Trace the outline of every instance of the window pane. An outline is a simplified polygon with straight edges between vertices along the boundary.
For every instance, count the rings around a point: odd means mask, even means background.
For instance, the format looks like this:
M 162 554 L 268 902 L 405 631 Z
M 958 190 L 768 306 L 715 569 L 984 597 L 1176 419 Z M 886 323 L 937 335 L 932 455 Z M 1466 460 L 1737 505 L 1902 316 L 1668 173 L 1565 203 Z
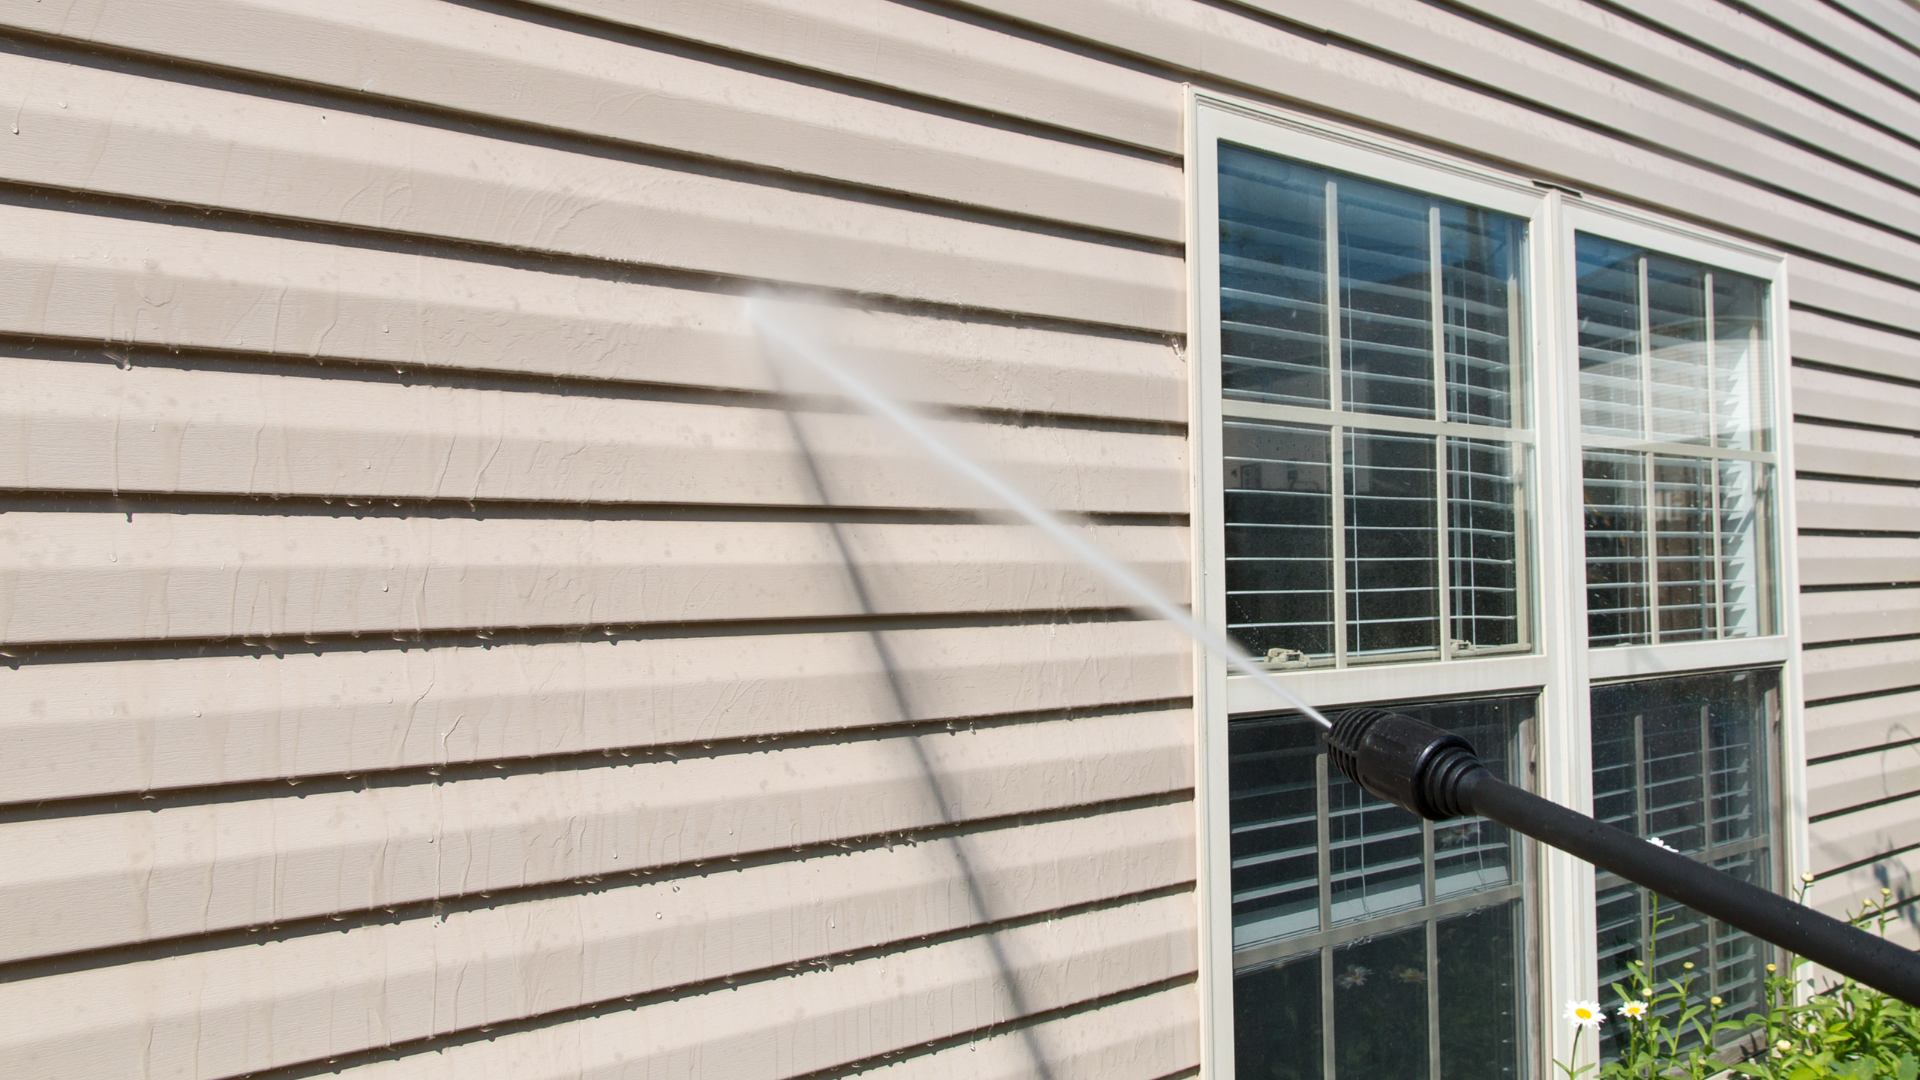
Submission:
M 1771 416 L 1772 412 L 1771 377 L 1765 358 L 1767 284 L 1760 280 L 1716 270 L 1713 275 L 1715 419 L 1716 441 L 1720 446 L 1760 451 L 1772 450 Z
M 1279 965 L 1237 973 L 1234 982 L 1235 1062 L 1237 1076 L 1251 1080 L 1321 1080 L 1324 1074 L 1323 1016 L 1321 994 L 1321 956 L 1317 951 Z
M 1770 888 L 1772 827 L 1766 746 L 1777 709 L 1777 671 L 1739 671 L 1597 686 L 1592 693 L 1595 816 L 1639 836 L 1658 836 L 1684 853 Z M 1767 946 L 1743 933 L 1677 904 L 1656 901 L 1647 891 L 1603 872 L 1596 881 L 1599 974 L 1603 987 L 1625 977 L 1633 960 L 1651 960 L 1659 979 L 1692 979 L 1694 1003 L 1721 995 L 1726 1013 L 1737 1017 L 1757 1002 L 1758 970 L 1769 959 Z M 1611 1025 L 1602 1044 L 1605 1055 L 1617 1054 Z M 1609 988 L 1601 999 L 1610 1003 L 1617 996 Z
M 1518 574 L 1516 453 L 1510 444 L 1448 439 L 1449 580 L 1451 591 L 1451 638 L 1478 648 L 1504 647 L 1520 642 L 1520 598 Z
M 1441 272 L 1445 338 L 1448 418 L 1455 422 L 1512 425 L 1519 291 L 1518 268 L 1523 262 L 1517 249 L 1522 230 L 1509 216 L 1444 203 L 1439 207 Z
M 1719 492 L 1721 583 L 1725 637 L 1763 636 L 1778 632 L 1773 608 L 1772 557 L 1769 542 L 1772 532 L 1771 512 L 1773 467 L 1759 463 L 1728 459 L 1718 462 Z
M 1643 431 L 1639 261 L 1637 250 L 1580 233 L 1576 242 L 1576 298 L 1583 431 L 1599 434 L 1638 438 Z
M 1333 654 L 1333 589 L 1330 433 L 1323 429 L 1229 421 L 1224 427 L 1226 584 L 1229 629 L 1235 639 L 1257 657 L 1277 648 L 1321 657 Z
M 1713 463 L 1705 459 L 1654 456 L 1655 541 L 1658 582 L 1659 629 L 1661 642 L 1705 640 L 1717 635 L 1717 594 L 1713 499 Z
M 1649 633 L 1644 455 L 1590 451 L 1584 455 L 1584 478 L 1587 600 L 1590 643 L 1595 646 L 1645 642 Z
M 1335 769 L 1329 775 L 1330 884 L 1333 922 L 1337 926 L 1425 904 L 1424 884 L 1424 835 L 1420 817 L 1363 790 Z
M 1343 396 L 1349 411 L 1434 417 L 1434 358 L 1429 203 L 1424 197 L 1343 177 L 1337 184 L 1342 312 Z
M 1350 431 L 1345 437 L 1346 481 L 1345 518 L 1348 610 L 1347 649 L 1350 655 L 1438 649 L 1438 546 L 1435 447 L 1432 437 Z
M 1219 170 L 1222 375 L 1225 396 L 1323 408 L 1330 404 L 1328 373 L 1325 174 L 1275 157 L 1221 144 Z
M 1437 927 L 1440 1054 L 1441 1080 L 1480 1080 L 1519 1076 L 1521 1000 L 1517 967 L 1520 954 L 1520 902 L 1514 901 L 1441 921 Z
M 1336 1077 L 1400 1077 L 1430 1080 L 1436 1068 L 1429 1051 L 1437 1035 L 1442 1076 L 1518 1076 L 1523 967 L 1520 851 L 1507 829 L 1476 818 L 1433 825 L 1361 791 L 1329 767 L 1317 727 L 1296 714 L 1232 720 L 1229 726 L 1236 962 L 1235 1001 L 1237 1070 L 1241 1076 L 1318 1077 L 1329 1059 Z M 1518 783 L 1519 730 L 1535 713 L 1532 695 L 1392 707 L 1466 737 L 1495 776 Z M 1323 830 L 1328 874 L 1311 865 Z M 1316 921 L 1310 905 L 1324 897 L 1333 919 Z M 1433 1014 L 1442 1018 L 1436 1032 L 1426 1025 Z
M 1434 873 L 1436 900 L 1513 885 L 1518 879 L 1513 833 L 1503 825 L 1473 816 L 1434 824 Z M 1513 759 L 1514 733 L 1519 723 L 1531 715 L 1532 699 L 1511 698 L 1448 706 L 1420 717 L 1418 710 L 1401 709 L 1462 735 L 1475 749 L 1492 776 L 1519 785 Z
M 1652 426 L 1651 438 L 1661 441 L 1707 443 L 1710 423 L 1705 277 L 1701 267 L 1653 255 L 1645 259 L 1648 361 L 1651 397 L 1649 413 Z
M 1235 947 L 1243 947 L 1319 929 L 1318 787 L 1315 758 L 1324 751 L 1315 724 L 1295 715 L 1234 722 L 1229 728 L 1231 855 Z
M 1427 1080 L 1429 1069 L 1426 927 L 1418 926 L 1395 933 L 1361 940 L 1334 951 L 1334 1022 L 1337 1077 L 1373 1080 Z

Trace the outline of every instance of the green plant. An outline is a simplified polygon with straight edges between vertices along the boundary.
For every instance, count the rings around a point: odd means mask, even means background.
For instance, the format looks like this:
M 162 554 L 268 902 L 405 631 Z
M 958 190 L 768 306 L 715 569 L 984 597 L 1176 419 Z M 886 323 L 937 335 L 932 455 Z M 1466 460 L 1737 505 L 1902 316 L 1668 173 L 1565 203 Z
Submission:
M 1776 1080 L 1920 1080 L 1920 1009 L 1849 980 L 1821 988 L 1803 972 L 1805 960 L 1790 957 L 1785 974 L 1769 963 L 1764 981 L 1764 1013 L 1753 1012 L 1736 1019 L 1722 1017 L 1720 999 L 1694 1000 L 1690 963 L 1684 976 L 1661 983 L 1654 976 L 1656 957 L 1649 952 L 1614 989 L 1621 999 L 1613 1015 L 1622 1049 L 1619 1059 L 1599 1067 L 1596 1080 L 1701 1080 L 1724 1075 Z M 1881 898 L 1865 901 L 1849 918 L 1857 925 L 1871 924 L 1881 935 L 1897 916 L 1891 909 L 1891 891 L 1883 889 Z M 1571 1060 L 1577 1060 L 1580 1035 L 1588 1028 L 1598 1031 L 1599 1018 L 1577 1018 L 1575 1004 L 1598 1010 L 1590 1003 L 1570 1003 L 1568 1017 L 1578 1023 Z M 1554 1062 L 1566 1080 L 1575 1080 L 1596 1067 Z M 1813 876 L 1804 874 L 1795 898 L 1802 901 Z M 1656 941 L 1661 924 L 1656 896 L 1653 917 Z M 1812 991 L 1802 1003 L 1795 992 L 1803 984 Z M 1728 1042 L 1723 1037 L 1735 1033 L 1743 1035 Z

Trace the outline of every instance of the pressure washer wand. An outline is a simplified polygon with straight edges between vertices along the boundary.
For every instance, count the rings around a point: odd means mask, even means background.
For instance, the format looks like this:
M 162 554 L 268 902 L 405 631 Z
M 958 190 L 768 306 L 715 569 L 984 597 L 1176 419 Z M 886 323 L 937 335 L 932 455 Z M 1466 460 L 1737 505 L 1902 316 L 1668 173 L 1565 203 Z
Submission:
M 1331 760 L 1348 778 L 1370 792 L 1435 822 L 1469 814 L 1485 817 L 1828 968 L 1911 1004 L 1920 1005 L 1920 955 L 1851 925 L 1501 781 L 1485 768 L 1463 737 L 1395 712 L 1358 708 L 1340 715 L 1326 735 Z

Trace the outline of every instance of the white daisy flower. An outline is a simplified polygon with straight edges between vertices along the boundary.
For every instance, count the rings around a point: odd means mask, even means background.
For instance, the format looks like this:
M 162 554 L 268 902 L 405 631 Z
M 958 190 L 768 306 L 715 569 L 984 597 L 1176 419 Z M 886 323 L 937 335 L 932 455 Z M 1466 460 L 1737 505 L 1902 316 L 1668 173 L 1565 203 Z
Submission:
M 1636 1020 L 1644 1018 L 1649 1010 L 1648 1005 L 1641 1001 L 1626 1001 L 1618 1010 L 1617 1015 L 1623 1019 Z
M 1574 1000 L 1567 1003 L 1563 1017 L 1578 1026 L 1597 1030 L 1603 1017 L 1603 1011 L 1597 1002 Z

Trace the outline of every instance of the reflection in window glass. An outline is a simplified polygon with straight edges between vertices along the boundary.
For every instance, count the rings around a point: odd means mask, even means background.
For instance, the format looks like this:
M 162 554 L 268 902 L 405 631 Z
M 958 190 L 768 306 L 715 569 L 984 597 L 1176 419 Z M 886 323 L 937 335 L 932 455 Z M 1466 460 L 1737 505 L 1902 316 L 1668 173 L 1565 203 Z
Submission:
M 1271 649 L 1295 650 L 1311 656 L 1328 656 L 1334 652 L 1333 484 L 1329 459 L 1330 434 L 1326 429 L 1229 421 L 1224 427 L 1226 584 L 1229 626 L 1242 645 L 1257 656 Z
M 1251 653 L 1283 665 L 1451 658 L 1488 650 L 1523 650 L 1530 646 L 1523 561 L 1525 435 L 1514 430 L 1522 356 L 1526 225 L 1520 219 L 1222 144 L 1219 171 L 1222 387 L 1225 422 L 1228 628 Z
M 1336 184 L 1339 225 L 1343 399 L 1352 411 L 1423 417 L 1434 416 L 1434 357 L 1429 202 L 1425 197 L 1342 177 Z
M 1505 426 L 1512 425 L 1523 294 L 1525 223 L 1511 217 L 1321 170 L 1257 151 L 1221 144 L 1218 175 L 1223 389 L 1228 398 Z M 1337 240 L 1330 260 L 1327 248 L 1330 215 Z M 1332 378 L 1335 352 L 1340 356 L 1338 381 Z M 1336 381 L 1343 403 L 1331 400 Z
M 1315 726 L 1295 714 L 1235 720 L 1229 725 L 1237 1073 L 1249 1077 L 1511 1077 L 1519 1075 L 1521 1043 L 1522 886 L 1517 847 L 1509 830 L 1479 818 L 1430 823 L 1366 793 L 1330 769 Z M 1515 781 L 1520 725 L 1533 717 L 1530 696 L 1395 708 L 1466 736 L 1496 775 Z
M 1648 558 L 1645 467 L 1645 455 L 1588 451 L 1583 458 L 1587 600 L 1590 643 L 1597 646 L 1648 641 Z
M 1646 680 L 1597 687 L 1592 691 L 1594 816 L 1635 835 L 1659 838 L 1677 850 L 1767 888 L 1774 888 L 1769 860 L 1772 838 L 1768 743 L 1778 704 L 1778 672 L 1761 670 Z M 1649 892 L 1603 872 L 1597 878 L 1599 977 L 1604 987 L 1624 977 L 1632 960 L 1647 960 L 1649 941 L 1655 946 L 1655 976 L 1661 980 L 1693 977 L 1697 1000 L 1721 995 L 1727 1013 L 1737 1017 L 1756 1004 L 1767 947 L 1744 933 L 1673 903 L 1660 903 L 1657 913 Z M 1613 1054 L 1615 1032 L 1608 1028 L 1603 1049 Z
M 1345 438 L 1347 652 L 1351 655 L 1437 650 L 1438 646 L 1438 551 L 1435 445 L 1433 437 L 1354 432 Z
M 1766 282 L 1580 233 L 1576 242 L 1577 307 L 1586 507 L 1589 640 L 1594 646 L 1693 641 L 1776 634 L 1770 549 L 1772 460 L 1766 343 Z
M 1509 444 L 1448 438 L 1448 550 L 1452 624 L 1451 633 L 1456 647 L 1492 648 L 1515 645 L 1523 641 L 1519 570 L 1520 564 L 1515 451 Z

